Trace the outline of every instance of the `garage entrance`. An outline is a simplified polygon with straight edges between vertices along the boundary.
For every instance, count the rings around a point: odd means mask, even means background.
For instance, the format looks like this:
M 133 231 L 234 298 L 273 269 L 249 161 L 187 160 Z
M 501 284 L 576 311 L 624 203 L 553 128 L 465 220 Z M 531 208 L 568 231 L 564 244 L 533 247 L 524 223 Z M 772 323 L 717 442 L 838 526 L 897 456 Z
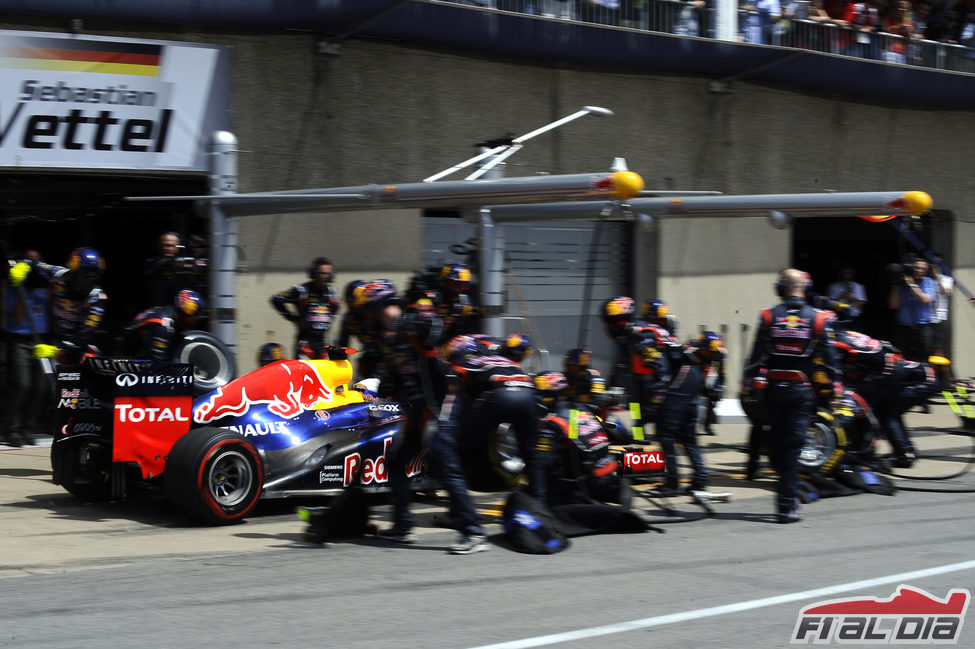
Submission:
M 121 199 L 128 195 L 198 195 L 208 193 L 206 174 L 155 175 L 35 173 L 0 174 L 0 238 L 9 254 L 18 254 L 26 249 L 37 249 L 47 262 L 63 266 L 71 250 L 80 246 L 89 246 L 99 251 L 107 262 L 103 286 L 109 298 L 104 330 L 112 337 L 141 310 L 148 307 L 143 282 L 143 268 L 145 259 L 155 254 L 155 243 L 159 233 L 169 230 L 183 233 L 185 244 L 189 235 L 205 236 L 208 230 L 206 220 L 193 215 L 191 203 L 128 203 Z M 103 350 L 111 354 L 111 342 L 102 340 Z
M 815 291 L 825 294 L 829 284 L 837 279 L 844 263 L 852 266 L 857 280 L 865 286 L 868 298 L 859 327 L 865 333 L 877 338 L 891 340 L 893 332 L 893 314 L 887 307 L 890 284 L 887 268 L 889 264 L 901 261 L 906 255 L 917 255 L 919 251 L 898 232 L 895 222 L 872 223 L 862 219 L 845 217 L 797 218 L 793 228 L 792 257 L 794 266 L 812 274 Z M 937 210 L 912 221 L 911 230 L 924 245 L 945 255 L 947 265 L 951 266 L 950 250 L 947 244 L 950 240 L 952 224 L 951 215 Z

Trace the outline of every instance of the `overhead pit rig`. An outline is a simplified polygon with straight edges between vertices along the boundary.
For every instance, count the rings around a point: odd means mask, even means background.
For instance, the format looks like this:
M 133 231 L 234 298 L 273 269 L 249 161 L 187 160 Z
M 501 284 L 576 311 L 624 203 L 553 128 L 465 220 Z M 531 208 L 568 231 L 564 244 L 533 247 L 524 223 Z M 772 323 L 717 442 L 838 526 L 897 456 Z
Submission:
M 237 139 L 229 132 L 217 132 L 213 137 L 209 195 L 179 196 L 130 196 L 127 201 L 193 201 L 208 214 L 210 223 L 211 323 L 214 333 L 232 347 L 236 344 L 235 311 L 235 284 L 237 233 L 235 220 L 228 217 L 301 212 L 330 212 L 398 208 L 468 208 L 465 215 L 479 226 L 480 233 L 481 303 L 485 308 L 485 332 L 496 336 L 501 333 L 500 313 L 503 301 L 503 240 L 494 223 L 607 219 L 634 220 L 648 227 L 661 218 L 766 216 L 777 229 L 787 227 L 793 218 L 819 216 L 859 216 L 874 219 L 897 216 L 919 216 L 932 208 L 931 196 L 921 191 L 849 192 L 747 195 L 725 195 L 712 191 L 646 190 L 641 176 L 627 169 L 623 158 L 616 158 L 609 172 L 501 178 L 501 163 L 522 148 L 527 140 L 587 115 L 609 117 L 613 111 L 593 105 L 585 108 L 521 136 L 493 146 L 484 146 L 478 155 L 417 182 L 237 194 Z M 440 180 L 475 164 L 477 169 L 462 180 Z

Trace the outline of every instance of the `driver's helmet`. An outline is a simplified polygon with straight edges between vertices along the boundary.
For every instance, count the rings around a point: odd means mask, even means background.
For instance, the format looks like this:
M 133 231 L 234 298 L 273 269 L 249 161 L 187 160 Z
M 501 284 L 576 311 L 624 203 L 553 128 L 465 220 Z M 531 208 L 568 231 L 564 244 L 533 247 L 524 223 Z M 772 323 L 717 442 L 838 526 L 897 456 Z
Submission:
M 500 351 L 501 355 L 514 361 L 519 363 L 525 360 L 533 352 L 534 348 L 533 342 L 528 334 L 520 333 L 515 333 L 508 336 Z
M 363 280 L 354 280 L 346 284 L 344 291 L 344 299 L 347 305 L 350 310 L 359 308 L 365 304 L 364 288 L 368 283 Z
M 534 379 L 534 385 L 537 393 L 544 403 L 549 404 L 553 402 L 567 390 L 568 384 L 566 377 L 563 373 L 556 371 L 543 371 L 536 375 Z
M 468 291 L 470 287 L 472 274 L 470 268 L 464 264 L 447 264 L 442 267 L 439 279 L 442 287 L 453 292 L 459 293 Z
M 466 335 L 452 337 L 441 349 L 441 358 L 449 364 L 454 364 L 458 362 L 468 355 L 478 355 L 482 353 L 482 348 L 478 341 L 474 336 Z
M 98 252 L 91 248 L 87 247 L 80 247 L 72 251 L 69 256 L 67 264 L 68 269 L 82 276 L 90 278 L 99 278 L 105 269 L 105 264 L 104 260 Z
M 264 366 L 276 361 L 285 359 L 285 349 L 280 343 L 266 343 L 260 348 L 258 356 L 259 366 Z
M 176 316 L 180 323 L 186 325 L 194 324 L 202 315 L 204 307 L 204 299 L 198 292 L 190 289 L 183 289 L 178 292 L 174 299 L 174 304 L 176 311 Z

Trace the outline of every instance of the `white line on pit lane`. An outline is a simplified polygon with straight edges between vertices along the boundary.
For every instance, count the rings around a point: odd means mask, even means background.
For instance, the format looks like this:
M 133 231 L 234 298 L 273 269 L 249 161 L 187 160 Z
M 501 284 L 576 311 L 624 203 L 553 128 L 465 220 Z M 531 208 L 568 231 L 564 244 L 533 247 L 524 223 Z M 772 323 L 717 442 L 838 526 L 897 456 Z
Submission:
M 901 583 L 922 578 L 954 572 L 975 569 L 975 560 L 924 569 L 792 593 L 712 607 L 578 630 L 476 647 L 470 649 L 523 649 L 567 642 L 671 624 L 809 599 L 819 598 L 840 593 L 894 583 Z

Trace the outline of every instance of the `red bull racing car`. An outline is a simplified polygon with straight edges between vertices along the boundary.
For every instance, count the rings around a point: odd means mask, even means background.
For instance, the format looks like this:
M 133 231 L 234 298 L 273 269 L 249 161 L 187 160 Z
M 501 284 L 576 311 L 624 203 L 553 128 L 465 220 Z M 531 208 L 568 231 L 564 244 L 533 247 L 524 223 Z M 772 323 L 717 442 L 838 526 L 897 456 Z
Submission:
M 354 482 L 367 492 L 388 492 L 386 453 L 405 416 L 398 403 L 369 397 L 348 385 L 353 373 L 345 348 L 328 348 L 328 359 L 276 361 L 199 396 L 194 396 L 193 365 L 181 363 L 157 363 L 133 359 L 89 358 L 79 365 L 57 367 L 57 425 L 51 450 L 53 480 L 74 495 L 91 500 L 123 499 L 134 489 L 146 487 L 159 492 L 188 517 L 207 524 L 238 523 L 252 511 L 260 498 L 339 495 Z M 472 472 L 471 488 L 480 491 L 507 489 L 515 482 L 521 464 L 503 451 L 514 445 L 495 439 L 493 460 L 480 456 L 485 465 Z M 406 471 L 415 490 L 435 490 L 438 486 L 426 471 L 424 449 L 409 462 Z M 620 475 L 642 471 L 632 463 L 644 456 L 620 449 Z
M 327 360 L 286 360 L 272 363 L 195 398 L 192 365 L 176 363 L 162 364 L 130 359 L 91 358 L 76 366 L 59 366 L 57 377 L 57 426 L 51 452 L 54 482 L 84 499 L 122 499 L 137 485 L 156 488 L 189 517 L 210 524 L 234 523 L 247 515 L 260 498 L 341 494 L 356 474 L 363 489 L 385 491 L 387 482 L 385 453 L 403 418 L 399 404 L 383 400 L 367 400 L 362 392 L 347 387 L 353 371 L 344 349 L 332 347 Z M 407 467 L 417 489 L 426 488 L 422 450 Z

